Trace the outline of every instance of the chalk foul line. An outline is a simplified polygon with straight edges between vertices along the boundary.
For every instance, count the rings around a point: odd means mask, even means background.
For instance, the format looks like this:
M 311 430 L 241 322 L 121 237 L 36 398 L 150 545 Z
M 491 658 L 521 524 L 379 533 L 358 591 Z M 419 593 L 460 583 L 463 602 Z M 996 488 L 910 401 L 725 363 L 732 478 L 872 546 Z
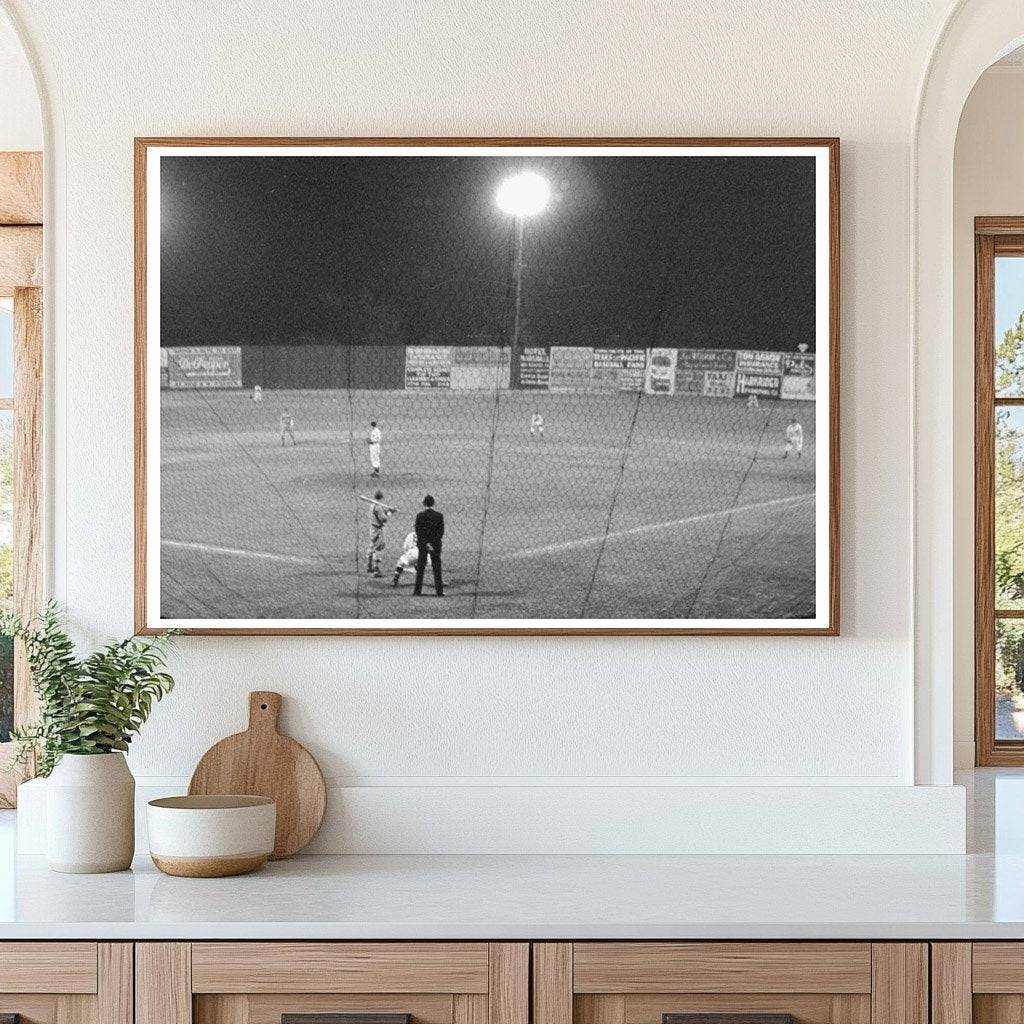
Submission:
M 652 524 L 648 524 L 608 533 L 607 540 L 611 541 L 677 527 L 691 525 L 724 517 L 804 502 L 815 498 L 813 491 L 804 494 L 733 507 Z M 592 545 L 600 543 L 605 535 L 600 534 L 592 536 L 516 551 L 497 556 L 509 560 L 524 559 Z
M 282 563 L 301 565 L 323 564 L 323 558 L 309 557 L 262 551 L 171 539 L 161 539 L 161 546 L 170 548 L 197 552 L 271 561 Z
M 692 525 L 728 516 L 790 505 L 814 499 L 815 493 L 809 492 L 804 494 L 739 506 L 652 524 L 648 524 L 608 533 L 607 540 L 611 541 L 677 527 Z M 323 565 L 323 558 L 294 555 L 164 538 L 160 541 L 163 547 L 181 550 L 297 565 Z M 492 556 L 504 560 L 519 560 L 599 544 L 605 535 L 599 534 L 591 536 Z

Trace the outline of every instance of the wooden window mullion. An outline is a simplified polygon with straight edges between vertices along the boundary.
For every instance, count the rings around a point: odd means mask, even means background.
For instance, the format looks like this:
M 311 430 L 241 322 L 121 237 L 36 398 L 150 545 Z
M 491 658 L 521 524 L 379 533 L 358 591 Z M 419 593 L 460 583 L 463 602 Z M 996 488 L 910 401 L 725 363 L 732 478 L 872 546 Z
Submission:
M 995 645 L 994 512 L 995 428 L 994 393 L 994 237 L 990 234 L 977 234 L 976 239 L 975 279 L 976 283 L 975 322 L 975 648 L 976 683 L 975 723 L 976 763 L 989 765 L 996 752 L 995 723 Z

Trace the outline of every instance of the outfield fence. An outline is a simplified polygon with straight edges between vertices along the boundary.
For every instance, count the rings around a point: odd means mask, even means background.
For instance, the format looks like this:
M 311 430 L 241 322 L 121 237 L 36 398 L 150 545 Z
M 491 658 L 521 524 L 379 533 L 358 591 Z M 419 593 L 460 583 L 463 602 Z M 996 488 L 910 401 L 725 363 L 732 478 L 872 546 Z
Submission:
M 318 389 L 487 391 L 514 390 L 568 394 L 646 393 L 653 395 L 691 395 L 713 398 L 750 397 L 802 401 L 815 400 L 815 358 L 814 353 L 735 349 L 629 348 L 566 346 L 525 346 L 513 356 L 508 346 L 459 346 L 449 345 L 387 346 L 306 344 L 162 348 L 161 353 L 161 387 L 173 389 L 211 389 L 252 388 L 314 390 Z

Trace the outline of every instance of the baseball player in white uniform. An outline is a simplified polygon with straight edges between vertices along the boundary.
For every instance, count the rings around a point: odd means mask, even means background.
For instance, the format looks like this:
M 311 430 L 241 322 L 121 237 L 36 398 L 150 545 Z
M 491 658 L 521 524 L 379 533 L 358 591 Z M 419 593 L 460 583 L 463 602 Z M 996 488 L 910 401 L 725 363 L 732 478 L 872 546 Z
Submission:
M 286 437 L 290 438 L 293 448 L 296 444 L 294 432 L 294 419 L 289 409 L 285 408 L 280 415 L 280 436 L 281 446 L 285 446 L 286 442 Z
M 367 436 L 367 440 L 371 470 L 371 477 L 379 477 L 381 466 L 381 451 L 382 433 L 375 420 L 370 422 L 370 430 Z
M 786 444 L 783 458 L 787 458 L 792 451 L 798 459 L 802 457 L 803 435 L 802 426 L 794 416 L 790 421 L 785 430 L 785 436 Z
M 418 549 L 415 531 L 410 531 L 403 542 L 403 553 L 397 560 L 392 581 L 392 586 L 397 587 L 401 576 L 406 569 L 412 570 L 415 566 L 418 558 Z
M 397 509 L 383 504 L 384 493 L 378 490 L 375 494 L 370 514 L 370 540 L 367 555 L 367 573 L 377 577 L 381 577 L 380 564 L 385 546 L 385 529 L 388 522 Z

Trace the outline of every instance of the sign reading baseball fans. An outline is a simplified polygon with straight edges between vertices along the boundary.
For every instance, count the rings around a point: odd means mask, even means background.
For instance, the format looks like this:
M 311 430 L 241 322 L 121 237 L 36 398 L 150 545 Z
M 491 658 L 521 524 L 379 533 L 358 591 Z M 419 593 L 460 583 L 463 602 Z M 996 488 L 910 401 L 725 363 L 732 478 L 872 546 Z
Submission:
M 837 143 L 827 140 L 311 140 L 235 141 L 139 139 L 136 235 L 141 257 L 138 308 L 138 629 L 286 633 L 834 633 L 838 630 L 836 541 Z

